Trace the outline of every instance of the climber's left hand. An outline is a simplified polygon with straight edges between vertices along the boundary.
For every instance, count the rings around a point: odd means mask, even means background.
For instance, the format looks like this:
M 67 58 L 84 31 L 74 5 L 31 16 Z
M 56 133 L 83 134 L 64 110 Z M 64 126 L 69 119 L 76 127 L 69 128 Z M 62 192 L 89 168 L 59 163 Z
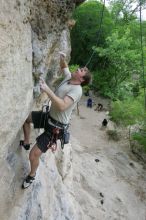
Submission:
M 40 78 L 40 88 L 43 92 L 47 92 L 49 89 L 48 85 L 46 83 L 43 78 Z

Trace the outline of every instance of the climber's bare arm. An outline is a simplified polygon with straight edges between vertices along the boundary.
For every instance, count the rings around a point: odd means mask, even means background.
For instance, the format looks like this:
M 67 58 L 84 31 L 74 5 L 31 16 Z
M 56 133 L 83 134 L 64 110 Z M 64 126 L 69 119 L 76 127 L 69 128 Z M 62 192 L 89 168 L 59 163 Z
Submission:
M 63 70 L 63 69 L 68 67 L 68 65 L 65 59 L 66 56 L 67 55 L 62 52 L 60 52 L 60 66 L 62 70 Z
M 65 96 L 64 99 L 59 98 L 61 97 L 56 96 L 56 95 L 48 86 L 43 79 L 40 79 L 40 87 L 43 92 L 47 92 L 46 93 L 54 105 L 56 106 L 59 111 L 63 111 L 70 107 L 74 102 L 74 100 L 69 96 Z

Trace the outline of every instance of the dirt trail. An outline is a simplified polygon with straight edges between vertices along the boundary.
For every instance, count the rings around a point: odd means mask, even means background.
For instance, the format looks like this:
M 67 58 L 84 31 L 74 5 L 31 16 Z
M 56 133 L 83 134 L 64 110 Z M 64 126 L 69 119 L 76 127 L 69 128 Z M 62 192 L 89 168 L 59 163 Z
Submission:
M 80 110 L 80 116 L 77 116 L 75 111 L 72 118 L 71 132 L 72 136 L 71 139 L 73 150 L 73 160 L 74 180 L 73 182 L 75 190 L 75 196 L 79 206 L 80 219 L 87 220 L 95 219 L 96 220 L 146 220 L 146 171 L 144 168 L 143 164 L 136 160 L 130 152 L 127 139 L 123 137 L 123 139 L 117 142 L 109 140 L 107 136 L 106 131 L 101 129 L 101 122 L 106 116 L 106 112 L 98 112 L 93 109 L 86 108 L 85 102 L 87 98 L 83 97 L 79 108 Z M 101 102 L 97 97 L 96 103 Z M 107 125 L 112 127 L 111 122 Z

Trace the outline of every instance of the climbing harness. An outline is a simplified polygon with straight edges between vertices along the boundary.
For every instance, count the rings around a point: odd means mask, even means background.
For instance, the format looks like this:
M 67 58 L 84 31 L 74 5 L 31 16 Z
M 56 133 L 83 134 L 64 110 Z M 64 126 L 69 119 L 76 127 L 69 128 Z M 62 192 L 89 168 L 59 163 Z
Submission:
M 60 131 L 60 129 L 56 127 L 55 126 L 52 130 L 52 136 L 50 141 L 48 145 L 46 146 L 51 149 L 53 153 L 56 151 L 57 147 L 57 142 Z
M 70 136 L 68 131 L 67 130 L 69 126 L 68 124 L 63 124 L 55 120 L 49 116 L 48 117 L 48 127 L 45 132 L 46 133 L 50 140 L 47 146 L 48 148 L 52 150 L 53 154 L 56 151 L 57 147 L 57 140 L 60 140 L 61 144 L 61 148 L 63 149 L 64 148 L 64 144 L 70 143 L 69 142 L 69 138 Z
M 70 134 L 69 133 L 67 130 L 69 126 L 69 124 L 65 124 L 61 123 L 50 116 L 49 112 L 50 108 L 50 102 L 51 100 L 49 98 L 48 103 L 47 105 L 45 101 L 45 105 L 42 106 L 42 111 L 40 121 L 39 129 L 40 129 L 43 117 L 42 117 L 44 112 L 45 113 L 44 124 L 45 132 L 49 138 L 50 140 L 47 146 L 48 148 L 52 150 L 53 154 L 57 149 L 57 140 L 60 140 L 61 144 L 61 148 L 63 149 L 65 144 L 69 143 Z M 56 87 L 54 94 L 58 89 L 58 88 L 70 80 L 66 80 L 66 81 L 61 82 L 57 88 Z M 45 121 L 46 123 L 46 120 L 48 125 L 46 127 Z

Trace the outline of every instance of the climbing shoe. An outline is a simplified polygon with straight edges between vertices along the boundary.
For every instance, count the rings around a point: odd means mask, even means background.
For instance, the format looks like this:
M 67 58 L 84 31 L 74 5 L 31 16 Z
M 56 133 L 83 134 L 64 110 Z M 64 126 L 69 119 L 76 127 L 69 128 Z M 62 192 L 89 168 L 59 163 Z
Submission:
M 32 184 L 35 179 L 35 176 L 33 177 L 29 175 L 24 179 L 24 180 L 22 184 L 22 189 L 26 189 L 27 188 Z
M 22 146 L 25 150 L 29 150 L 30 148 L 30 144 L 24 144 L 24 141 L 22 140 L 20 140 L 20 146 Z

